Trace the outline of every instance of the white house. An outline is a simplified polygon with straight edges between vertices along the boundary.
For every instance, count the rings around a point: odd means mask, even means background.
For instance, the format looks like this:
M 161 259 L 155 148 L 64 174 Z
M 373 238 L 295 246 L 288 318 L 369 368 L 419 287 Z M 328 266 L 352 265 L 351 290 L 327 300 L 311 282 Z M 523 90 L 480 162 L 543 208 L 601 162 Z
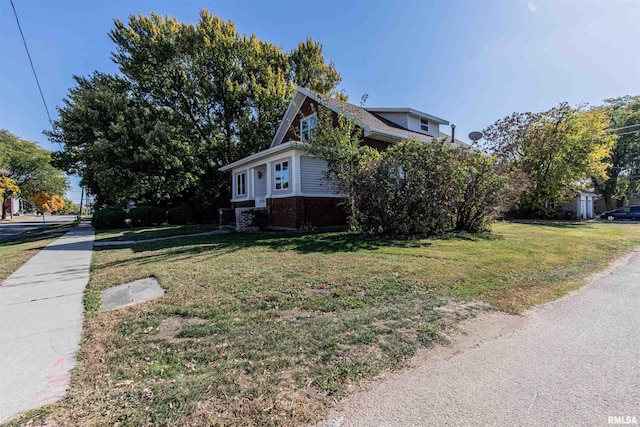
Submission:
M 219 171 L 232 171 L 232 194 L 231 205 L 233 209 L 254 208 L 268 208 L 271 226 L 297 229 L 304 224 L 311 224 L 315 226 L 332 226 L 346 224 L 346 213 L 337 203 L 342 199 L 325 179 L 326 162 L 310 155 L 304 142 L 317 123 L 316 112 L 318 108 L 329 108 L 335 116 L 340 113 L 357 124 L 363 131 L 363 143 L 381 150 L 402 140 L 414 139 L 430 143 L 435 138 L 447 137 L 453 146 L 466 149 L 468 145 L 441 132 L 440 127 L 449 124 L 447 120 L 410 108 L 364 108 L 335 99 L 325 99 L 316 93 L 299 87 L 287 109 L 269 148 L 222 167 Z

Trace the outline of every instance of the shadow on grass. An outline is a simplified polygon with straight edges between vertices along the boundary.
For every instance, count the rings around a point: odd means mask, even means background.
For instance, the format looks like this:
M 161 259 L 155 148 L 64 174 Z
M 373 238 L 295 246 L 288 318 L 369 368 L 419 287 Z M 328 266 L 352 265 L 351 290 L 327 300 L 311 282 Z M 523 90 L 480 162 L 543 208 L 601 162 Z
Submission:
M 94 247 L 94 252 L 121 250 L 130 250 L 137 254 L 129 260 L 119 260 L 101 265 L 105 268 L 117 265 L 138 264 L 142 265 L 166 261 L 180 261 L 205 253 L 214 258 L 253 248 L 263 248 L 278 252 L 289 252 L 294 251 L 301 254 L 319 254 L 352 253 L 378 250 L 385 247 L 418 249 L 431 246 L 434 240 L 466 240 L 470 241 L 501 240 L 503 236 L 489 232 L 476 234 L 462 233 L 449 233 L 438 237 L 426 238 L 417 237 L 399 238 L 376 237 L 353 233 L 343 232 L 309 233 L 304 234 L 288 232 L 264 232 L 260 233 L 235 234 L 237 233 L 178 237 L 174 239 L 120 246 L 102 246 Z
M 23 234 L 15 236 L 6 237 L 0 240 L 0 247 L 4 247 L 26 243 L 34 242 L 38 241 L 51 239 L 61 237 L 69 231 L 68 229 L 63 229 L 59 230 L 56 229 L 52 230 L 48 230 L 38 233 Z
M 229 233 L 178 238 L 116 247 L 112 246 L 102 246 L 94 248 L 95 252 L 123 248 L 130 248 L 135 252 L 141 252 L 169 250 L 172 256 L 182 251 L 195 254 L 210 251 L 217 251 L 220 255 L 250 248 L 266 248 L 276 251 L 289 251 L 293 250 L 302 253 L 320 253 L 353 252 L 365 250 L 375 250 L 382 246 L 389 245 L 390 241 L 365 237 L 360 235 L 344 233 L 311 234 L 271 233 L 239 234 Z
M 524 224 L 536 226 L 541 226 L 557 228 L 564 229 L 571 229 L 583 227 L 589 224 L 584 222 L 577 221 L 561 220 L 526 220 L 511 220 L 506 222 L 520 224 Z
M 263 248 L 279 252 L 295 251 L 302 254 L 317 253 L 353 253 L 363 251 L 374 251 L 384 246 L 419 248 L 431 245 L 428 241 L 412 239 L 410 240 L 384 239 L 343 232 L 332 233 L 314 233 L 308 234 L 288 233 L 222 234 L 188 237 L 115 247 L 111 246 L 94 247 L 95 252 L 127 249 L 139 254 L 129 261 L 118 260 L 104 265 L 104 267 L 126 264 L 130 262 L 138 264 L 161 262 L 169 259 L 177 261 L 208 252 L 213 258 L 252 248 Z M 149 255 L 139 255 L 148 251 Z
M 112 230 L 100 231 L 96 232 L 96 240 L 105 242 L 112 241 L 135 241 L 163 237 L 167 237 L 185 234 L 193 234 L 215 230 L 219 227 L 215 225 L 207 224 L 199 225 L 167 226 L 153 228 L 145 227 L 116 229 Z M 111 237 L 102 238 L 102 235 L 118 234 L 116 233 L 122 233 L 122 235 Z

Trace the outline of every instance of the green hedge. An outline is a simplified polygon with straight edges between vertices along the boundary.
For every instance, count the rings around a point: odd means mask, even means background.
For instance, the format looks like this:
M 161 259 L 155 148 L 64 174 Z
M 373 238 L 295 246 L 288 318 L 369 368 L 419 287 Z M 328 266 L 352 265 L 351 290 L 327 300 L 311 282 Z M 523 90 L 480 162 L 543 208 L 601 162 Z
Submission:
M 197 223 L 197 215 L 195 209 L 189 206 L 181 206 L 170 209 L 168 212 L 168 220 L 169 224 L 176 225 L 192 224 Z
M 97 211 L 93 214 L 91 222 L 93 227 L 99 230 L 106 229 L 121 228 L 125 226 L 126 215 L 125 211 L 121 209 L 110 208 L 106 208 Z
M 166 222 L 166 211 L 161 208 L 153 206 L 142 206 L 131 209 L 129 214 L 130 216 L 132 226 L 147 226 L 158 225 L 162 224 Z

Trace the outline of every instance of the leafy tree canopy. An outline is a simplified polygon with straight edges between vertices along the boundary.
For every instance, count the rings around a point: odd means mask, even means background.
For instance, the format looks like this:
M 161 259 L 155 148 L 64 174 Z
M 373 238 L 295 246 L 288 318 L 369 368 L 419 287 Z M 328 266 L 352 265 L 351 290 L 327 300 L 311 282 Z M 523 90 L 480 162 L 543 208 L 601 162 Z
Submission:
M 595 108 L 604 112 L 609 119 L 609 133 L 617 137 L 607 157 L 608 164 L 606 172 L 606 179 L 596 176 L 593 180 L 597 191 L 603 194 L 608 209 L 614 208 L 614 198 L 622 202 L 640 194 L 640 96 L 625 96 L 617 98 L 606 99 L 604 105 Z
M 555 107 L 540 113 L 516 113 L 498 121 L 484 130 L 484 135 L 488 143 L 488 148 L 513 167 L 527 175 L 529 180 L 518 201 L 518 214 L 523 216 L 542 217 L 549 217 L 554 215 L 559 204 L 571 197 L 574 190 L 584 188 L 591 178 L 606 179 L 607 165 L 606 159 L 615 141 L 615 137 L 606 132 L 609 124 L 607 112 L 601 108 L 588 110 L 570 107 L 566 102 Z
M 130 198 L 142 203 L 165 205 L 197 204 L 208 209 L 228 202 L 228 179 L 217 171 L 220 166 L 267 148 L 297 83 L 322 93 L 332 92 L 341 79 L 332 62 L 326 65 L 320 44 L 308 38 L 288 53 L 271 43 L 239 33 L 234 24 L 202 10 L 197 24 L 186 24 L 167 16 L 130 16 L 127 24 L 117 19 L 109 35 L 116 46 L 111 58 L 119 67 L 120 75 L 112 76 L 97 72 L 88 77 L 76 77 L 76 86 L 70 90 L 49 138 L 64 144 L 64 150 L 58 157 L 58 163 L 71 171 L 80 171 L 84 183 L 97 198 L 98 204 L 119 204 Z
M 6 130 L 0 130 L 0 174 L 13 180 L 19 189 L 22 198 L 29 199 L 39 192 L 61 195 L 65 193 L 69 188 L 68 180 L 62 171 L 53 166 L 51 162 L 51 153 L 33 142 L 22 139 Z

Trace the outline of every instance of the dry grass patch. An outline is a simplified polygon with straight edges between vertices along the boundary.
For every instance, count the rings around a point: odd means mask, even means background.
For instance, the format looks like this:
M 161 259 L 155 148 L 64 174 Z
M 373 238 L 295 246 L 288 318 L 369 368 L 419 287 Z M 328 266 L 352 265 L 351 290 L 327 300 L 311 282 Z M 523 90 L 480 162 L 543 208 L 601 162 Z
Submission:
M 8 242 L 0 242 L 0 258 L 3 262 L 0 262 L 0 284 L 15 271 L 46 246 L 51 243 L 64 233 L 60 232 L 37 237 L 30 237 Z
M 512 313 L 562 294 L 582 284 L 579 279 L 604 266 L 622 252 L 640 244 L 640 228 L 630 225 L 588 223 L 557 225 L 496 224 L 494 233 L 478 236 L 453 236 L 449 239 L 394 241 L 369 239 L 344 233 L 300 235 L 273 234 L 201 236 L 120 248 L 102 248 L 94 252 L 89 296 L 111 286 L 155 275 L 167 292 L 158 300 L 112 312 L 88 313 L 81 350 L 68 396 L 60 402 L 19 420 L 76 425 L 299 425 L 319 420 L 335 401 L 386 372 L 404 367 L 418 349 L 442 341 L 456 329 L 456 323 L 488 307 L 469 302 L 481 301 Z

